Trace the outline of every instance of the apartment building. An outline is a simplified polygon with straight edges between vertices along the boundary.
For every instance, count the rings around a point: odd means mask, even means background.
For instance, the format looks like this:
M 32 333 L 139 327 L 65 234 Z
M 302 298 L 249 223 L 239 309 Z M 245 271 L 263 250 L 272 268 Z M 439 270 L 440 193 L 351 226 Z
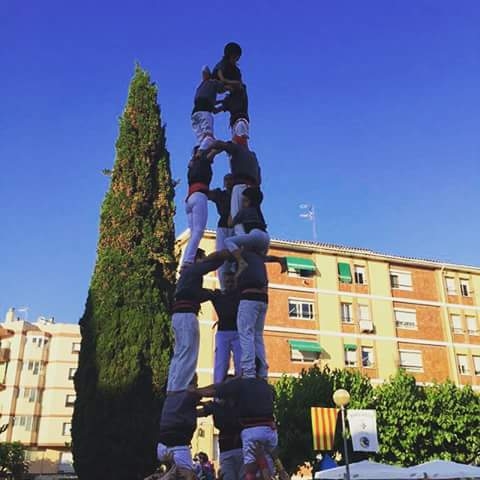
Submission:
M 21 441 L 26 447 L 31 473 L 51 473 L 72 472 L 72 458 L 69 447 L 71 440 L 70 431 L 75 395 L 73 380 L 77 365 L 81 338 L 78 324 L 56 324 L 53 319 L 40 318 L 34 323 L 21 319 L 12 307 L 7 313 L 5 321 L 0 331 L 1 340 L 0 359 L 0 423 L 6 429 L 0 436 L 0 441 Z
M 312 242 L 272 240 L 270 253 L 287 257 L 288 273 L 281 275 L 278 265 L 268 265 L 269 279 L 269 305 L 265 329 L 265 339 L 271 380 L 286 374 L 295 374 L 313 365 L 355 369 L 368 376 L 374 384 L 384 382 L 401 367 L 413 374 L 420 384 L 449 379 L 460 385 L 472 385 L 474 389 L 480 389 L 480 268 L 379 253 L 368 250 Z M 210 304 L 203 304 L 201 312 L 201 347 L 198 367 L 200 384 L 208 384 L 212 379 L 215 314 Z M 208 418 L 199 426 L 200 437 L 195 438 L 193 448 L 214 452 L 214 430 Z M 215 233 L 207 230 L 201 245 L 208 253 L 215 248 Z M 215 274 L 209 274 L 203 283 L 206 288 L 218 288 Z M 183 248 L 188 240 L 188 231 L 178 237 L 179 248 Z

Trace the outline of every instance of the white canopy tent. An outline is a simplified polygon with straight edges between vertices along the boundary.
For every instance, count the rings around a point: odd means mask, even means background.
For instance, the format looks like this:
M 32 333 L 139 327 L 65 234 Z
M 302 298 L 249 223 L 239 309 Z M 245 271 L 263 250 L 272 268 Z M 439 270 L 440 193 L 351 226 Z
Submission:
M 457 479 L 467 479 L 476 478 L 480 479 L 480 467 L 476 467 L 448 461 L 438 460 L 434 460 L 407 469 L 409 479 L 422 479 L 426 478 L 434 480 Z
M 368 460 L 350 464 L 350 472 L 351 480 L 408 480 L 409 478 L 408 469 L 372 462 Z M 339 479 L 343 480 L 345 478 L 346 468 L 344 466 L 322 471 L 315 473 L 315 480 Z

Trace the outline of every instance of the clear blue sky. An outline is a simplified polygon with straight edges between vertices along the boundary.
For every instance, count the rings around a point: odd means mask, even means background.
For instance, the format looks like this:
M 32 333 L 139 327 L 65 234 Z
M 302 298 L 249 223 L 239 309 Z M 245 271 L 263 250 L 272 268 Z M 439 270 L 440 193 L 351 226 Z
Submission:
M 83 309 L 95 257 L 100 205 L 110 182 L 99 172 L 112 165 L 118 126 L 134 64 L 137 59 L 157 83 L 174 176 L 184 180 L 177 192 L 177 234 L 186 227 L 183 205 L 186 161 L 194 140 L 190 127 L 192 97 L 203 64 L 215 64 L 226 41 L 238 41 L 245 51 L 240 64 L 250 92 L 252 147 L 257 153 L 264 171 L 265 211 L 271 235 L 291 239 L 311 239 L 311 225 L 298 217 L 298 204 L 311 201 L 317 208 L 319 240 L 408 255 L 479 265 L 480 145 L 480 2 L 474 0 L 356 1 L 299 1 L 247 0 L 238 5 L 229 2 L 127 1 L 3 0 L 0 4 L 0 151 L 1 237 L 0 315 L 10 306 L 30 306 L 30 320 L 41 314 L 53 315 L 61 322 L 77 322 Z M 226 158 L 218 158 L 214 180 L 218 183 L 228 167 Z M 217 117 L 217 136 L 227 137 L 226 117 Z M 211 209 L 210 226 L 216 222 Z

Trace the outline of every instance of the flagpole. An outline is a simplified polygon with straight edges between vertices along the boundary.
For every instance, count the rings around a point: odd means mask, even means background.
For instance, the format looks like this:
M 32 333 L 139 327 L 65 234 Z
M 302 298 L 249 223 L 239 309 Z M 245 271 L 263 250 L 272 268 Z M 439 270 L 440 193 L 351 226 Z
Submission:
M 347 480 L 351 480 L 347 443 L 347 437 L 345 417 L 345 408 L 350 400 L 350 396 L 349 392 L 343 389 L 339 389 L 334 392 L 333 397 L 334 403 L 341 409 L 342 431 L 345 465 L 346 469 L 345 478 Z

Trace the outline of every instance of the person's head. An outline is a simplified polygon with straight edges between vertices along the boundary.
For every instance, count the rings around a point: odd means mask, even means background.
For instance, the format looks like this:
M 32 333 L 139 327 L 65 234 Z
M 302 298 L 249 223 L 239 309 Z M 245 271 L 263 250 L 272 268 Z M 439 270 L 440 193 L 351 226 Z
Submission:
M 205 250 L 198 248 L 195 257 L 195 262 L 196 262 L 200 261 L 204 259 L 206 255 Z
M 232 174 L 226 174 L 224 177 L 224 188 L 227 189 L 231 189 L 233 186 L 233 178 L 234 178 Z
M 224 58 L 226 58 L 230 63 L 235 64 L 240 58 L 242 54 L 242 50 L 239 44 L 238 44 L 234 42 L 229 42 L 231 43 L 226 44 L 224 48 Z
M 223 279 L 224 287 L 226 292 L 232 292 L 235 288 L 236 287 L 235 280 L 235 274 L 232 272 L 224 272 L 223 275 Z
M 205 80 L 209 80 L 211 77 L 211 73 L 210 69 L 207 65 L 203 65 L 201 73 L 202 73 L 202 78 L 205 82 Z
M 199 452 L 198 454 L 198 458 L 201 464 L 202 463 L 206 463 L 210 460 L 209 459 L 208 455 L 204 452 Z
M 243 191 L 242 196 L 242 208 L 256 207 L 260 206 L 263 200 L 263 195 L 260 189 L 255 187 L 248 187 Z

